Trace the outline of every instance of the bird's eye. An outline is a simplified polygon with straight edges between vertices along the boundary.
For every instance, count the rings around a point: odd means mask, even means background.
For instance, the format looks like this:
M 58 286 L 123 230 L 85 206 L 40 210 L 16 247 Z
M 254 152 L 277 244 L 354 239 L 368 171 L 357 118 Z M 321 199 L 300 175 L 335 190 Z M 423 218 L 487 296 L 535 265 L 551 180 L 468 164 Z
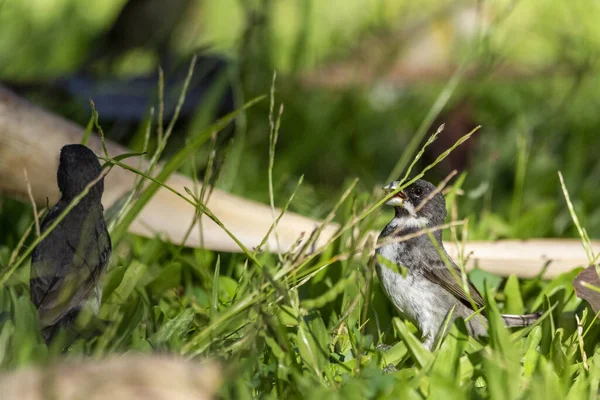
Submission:
M 421 197 L 423 194 L 423 189 L 419 187 L 417 187 L 413 189 L 413 195 L 415 195 L 417 197 Z

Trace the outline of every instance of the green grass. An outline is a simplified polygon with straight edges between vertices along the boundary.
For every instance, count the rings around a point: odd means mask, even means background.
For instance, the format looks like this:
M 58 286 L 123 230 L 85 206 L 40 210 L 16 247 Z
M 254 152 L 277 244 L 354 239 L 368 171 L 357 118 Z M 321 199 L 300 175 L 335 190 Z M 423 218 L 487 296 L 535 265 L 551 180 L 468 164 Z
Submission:
M 433 353 L 422 347 L 416 328 L 400 319 L 382 294 L 374 273 L 373 242 L 363 236 L 370 230 L 381 228 L 377 215 L 382 201 L 379 196 L 361 192 L 353 182 L 329 212 L 342 226 L 337 238 L 308 256 L 292 252 L 277 256 L 243 249 L 245 254 L 218 254 L 205 250 L 182 249 L 155 239 L 142 239 L 124 235 L 127 225 L 167 176 L 174 171 L 195 147 L 205 142 L 209 136 L 200 134 L 193 146 L 184 148 L 165 165 L 154 182 L 135 199 L 112 230 L 115 249 L 108 274 L 104 279 L 103 303 L 99 317 L 108 322 L 99 335 L 89 334 L 75 341 L 68 354 L 61 354 L 60 338 L 48 348 L 39 337 L 36 313 L 28 298 L 27 283 L 28 267 L 24 262 L 35 241 L 20 249 L 17 261 L 3 268 L 0 308 L 10 316 L 0 328 L 0 365 L 7 370 L 64 357 L 71 358 L 86 354 L 97 358 L 115 352 L 169 352 L 195 358 L 215 358 L 222 362 L 226 379 L 220 393 L 225 398 L 271 397 L 276 398 L 480 398 L 576 398 L 595 397 L 600 379 L 600 356 L 595 347 L 600 330 L 587 309 L 574 298 L 572 283 L 575 271 L 548 282 L 539 279 L 520 281 L 512 277 L 505 281 L 489 280 L 479 287 L 486 293 L 486 311 L 490 321 L 489 341 L 481 343 L 468 336 L 463 320 L 448 326 L 449 335 Z M 538 325 L 512 333 L 504 328 L 498 315 L 501 310 L 518 313 L 544 309 L 547 313 Z M 276 165 L 275 146 L 280 124 L 271 116 L 270 177 Z M 178 194 L 207 215 L 218 221 L 191 191 Z M 220 129 L 232 115 L 208 128 L 207 133 Z M 106 158 L 113 169 L 126 166 L 118 159 Z M 582 330 L 576 330 L 575 313 L 581 317 Z M 24 230 L 22 222 L 11 230 L 16 235 Z M 349 241 L 352 229 L 358 228 L 359 237 Z M 4 259 L 13 247 L 4 247 Z M 147 173 L 126 167 L 147 178 Z M 382 351 L 380 344 L 393 345 Z M 356 244 L 366 243 L 364 252 Z M 272 185 L 270 195 L 274 205 Z
M 452 81 L 407 86 L 383 109 L 374 107 L 367 92 L 352 88 L 333 92 L 302 87 L 299 75 L 280 71 L 276 87 L 272 85 L 274 68 L 296 62 L 290 69 L 301 70 L 307 66 L 311 40 L 286 39 L 285 49 L 276 49 L 272 24 L 285 25 L 284 18 L 248 32 L 235 69 L 238 108 L 262 95 L 272 96 L 229 118 L 237 118 L 237 133 L 227 159 L 220 165 L 211 164 L 211 133 L 225 125 L 223 120 L 214 126 L 203 120 L 189 129 L 184 150 L 170 149 L 156 182 L 134 197 L 111 226 L 115 249 L 104 285 L 101 319 L 109 322 L 96 335 L 97 319 L 84 315 L 80 323 L 89 325 L 85 336 L 76 341 L 68 354 L 61 354 L 59 344 L 47 348 L 39 337 L 36 313 L 28 298 L 29 257 L 34 238 L 31 206 L 0 197 L 0 310 L 5 319 L 0 328 L 0 369 L 9 370 L 63 358 L 94 357 L 127 352 L 170 352 L 194 359 L 213 358 L 222 362 L 225 379 L 219 394 L 224 398 L 574 398 L 596 398 L 600 382 L 600 329 L 589 309 L 574 296 L 572 283 L 578 269 L 551 280 L 502 278 L 475 269 L 469 276 L 486 297 L 486 312 L 491 319 L 489 340 L 485 344 L 468 337 L 461 320 L 448 327 L 449 335 L 433 353 L 422 348 L 417 329 L 401 319 L 380 290 L 369 251 L 375 244 L 363 236 L 370 230 L 381 230 L 391 217 L 391 210 L 381 209 L 382 195 L 378 189 L 389 175 L 412 178 L 432 164 L 421 159 L 411 165 L 436 116 L 468 98 L 474 119 L 483 127 L 469 140 L 475 142 L 469 169 L 460 173 L 447 197 L 449 211 L 468 223 L 444 232 L 445 240 L 581 236 L 588 250 L 587 239 L 600 236 L 598 136 L 600 93 L 593 45 L 598 29 L 588 23 L 596 12 L 548 10 L 548 18 L 521 18 L 518 25 L 534 25 L 537 35 L 517 36 L 511 25 L 503 26 L 482 46 L 481 63 L 505 57 L 510 61 L 550 58 L 558 73 L 526 80 L 498 81 L 488 75 L 468 80 L 458 74 Z M 204 179 L 217 175 L 214 185 L 238 195 L 315 218 L 334 220 L 344 228 L 333 242 L 308 257 L 286 254 L 275 255 L 248 249 L 238 255 L 194 249 L 127 235 L 127 226 L 163 181 L 177 170 L 193 175 L 206 164 Z M 18 57 L 1 72 L 4 76 L 57 74 L 78 61 L 66 56 L 91 35 L 76 35 L 50 28 L 33 31 L 36 43 L 5 45 L 0 55 Z M 133 142 L 137 152 L 149 151 L 157 162 L 175 122 L 162 132 L 162 120 L 158 127 L 144 124 Z M 547 314 L 534 328 L 508 332 L 499 322 L 497 312 L 518 313 L 541 310 Z M 192 189 L 179 195 L 211 218 L 210 211 L 202 206 L 208 193 Z M 59 46 L 43 44 L 45 29 L 52 33 L 50 43 L 65 37 L 76 44 Z M 448 173 L 440 163 L 425 176 L 436 183 Z M 102 109 L 98 121 L 86 110 L 79 123 L 102 124 Z M 304 52 L 288 62 L 287 49 L 295 46 Z M 30 26 L 14 19 L 16 37 Z M 521 3 L 516 11 L 526 16 L 533 6 Z M 42 74 L 40 60 L 54 60 Z M 559 14 L 564 23 L 544 26 Z M 513 48 L 514 37 L 523 38 L 523 47 Z M 307 10 L 302 24 L 315 24 Z M 575 14 L 582 17 L 581 24 L 567 21 Z M 60 49 L 61 58 L 48 53 L 48 49 Z M 330 38 L 336 45 L 346 43 L 332 34 Z M 107 159 L 112 168 L 121 168 L 118 161 Z M 567 203 L 560 188 L 570 189 Z M 50 104 L 53 109 L 68 108 L 62 104 Z M 583 325 L 577 330 L 576 314 Z M 393 346 L 383 351 L 380 343 Z M 323 32 L 322 25 L 310 35 Z M 7 12 L 0 19 L 15 17 Z

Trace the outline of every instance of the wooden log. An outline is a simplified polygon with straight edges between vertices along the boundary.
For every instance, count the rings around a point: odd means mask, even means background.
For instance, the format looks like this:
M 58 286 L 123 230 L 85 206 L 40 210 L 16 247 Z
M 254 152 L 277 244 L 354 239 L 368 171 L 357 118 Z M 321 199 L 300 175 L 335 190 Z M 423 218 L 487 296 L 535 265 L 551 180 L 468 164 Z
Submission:
M 35 201 L 44 206 L 47 197 L 52 205 L 59 197 L 56 179 L 59 149 L 65 144 L 80 142 L 84 130 L 75 124 L 33 105 L 0 86 L 0 191 L 27 201 L 27 190 L 23 170 L 27 170 Z M 544 278 L 551 278 L 588 263 L 583 247 L 578 240 L 537 239 L 533 240 L 504 240 L 493 242 L 467 242 L 465 254 L 472 253 L 469 259 L 468 268 L 478 267 L 490 272 L 505 276 L 513 273 L 522 278 L 536 276 L 549 261 Z M 207 205 L 248 249 L 257 246 L 268 231 L 273 220 L 271 208 L 265 205 L 229 194 L 216 188 Z M 180 244 L 194 216 L 194 208 L 171 192 L 161 188 L 129 228 L 131 233 L 147 237 L 162 235 L 174 243 Z M 281 220 L 277 229 L 279 247 L 273 233 L 268 239 L 266 250 L 272 252 L 287 251 L 304 232 L 305 238 L 321 223 L 288 211 Z M 205 217 L 203 221 L 203 243 L 198 228 L 193 229 L 184 245 L 221 251 L 240 252 L 239 248 L 221 228 Z M 135 175 L 120 168 L 114 168 L 106 178 L 103 204 L 108 208 L 133 186 Z M 185 187 L 193 187 L 192 179 L 175 173 L 166 183 L 182 193 Z M 325 244 L 339 227 L 335 224 L 330 224 L 325 227 L 316 245 Z M 108 142 L 109 155 L 114 156 L 128 152 L 124 147 Z M 88 144 L 97 154 L 102 154 L 100 140 L 92 135 Z M 456 258 L 458 253 L 455 245 L 447 242 L 446 246 L 452 258 Z M 592 246 L 596 252 L 600 252 L 600 241 L 595 241 Z M 138 160 L 128 160 L 131 165 L 136 166 Z
M 206 361 L 201 363 L 163 355 L 113 355 L 106 359 L 100 360 L 70 360 L 39 367 L 29 367 L 6 373 L 0 373 L 0 397 L 4 400 L 36 400 L 51 399 L 60 400 L 90 398 L 98 400 L 119 400 L 142 399 L 169 400 L 205 400 L 212 399 L 222 383 L 221 372 L 216 363 Z
M 67 143 L 80 143 L 84 130 L 80 126 L 48 112 L 30 103 L 4 88 L 0 87 L 0 191 L 27 201 L 27 188 L 23 172 L 26 168 L 35 201 L 40 205 L 45 205 L 47 197 L 52 206 L 59 198 L 56 176 L 60 148 Z M 224 224 L 246 247 L 251 248 L 259 245 L 271 226 L 273 219 L 271 208 L 263 204 L 234 196 L 215 188 L 207 205 Z M 174 243 L 181 243 L 194 217 L 195 210 L 192 206 L 169 191 L 161 188 L 131 225 L 129 231 L 138 235 L 149 237 L 161 234 Z M 219 227 L 205 216 L 202 220 L 203 235 L 202 239 L 198 228 L 193 229 L 184 245 L 192 247 L 204 247 L 215 250 L 235 252 L 240 250 L 236 243 Z M 286 251 L 295 243 L 304 231 L 306 238 L 318 226 L 319 222 L 288 211 L 281 220 L 277 228 L 281 250 Z M 135 174 L 117 167 L 106 177 L 103 203 L 106 209 L 134 187 Z M 185 194 L 184 187 L 193 188 L 192 179 L 175 173 L 166 183 L 181 193 Z M 129 152 L 126 148 L 107 141 L 108 152 L 112 157 Z M 92 134 L 87 145 L 98 154 L 103 154 L 100 139 Z M 280 251 L 275 236 L 271 233 L 265 249 L 274 252 Z M 323 237 L 317 244 L 321 244 L 337 229 L 334 224 L 325 229 Z M 124 161 L 137 168 L 138 159 Z
M 590 265 L 581 242 L 575 239 L 530 239 L 528 240 L 471 241 L 466 243 L 464 255 L 468 255 L 467 269 L 478 267 L 489 272 L 503 276 L 514 274 L 522 278 L 533 278 L 542 272 L 543 268 L 548 265 L 542 277 L 549 279 L 570 271 L 577 267 Z M 450 256 L 456 260 L 458 256 L 457 246 L 447 242 L 446 247 Z M 600 252 L 600 241 L 592 241 L 592 247 L 596 253 Z

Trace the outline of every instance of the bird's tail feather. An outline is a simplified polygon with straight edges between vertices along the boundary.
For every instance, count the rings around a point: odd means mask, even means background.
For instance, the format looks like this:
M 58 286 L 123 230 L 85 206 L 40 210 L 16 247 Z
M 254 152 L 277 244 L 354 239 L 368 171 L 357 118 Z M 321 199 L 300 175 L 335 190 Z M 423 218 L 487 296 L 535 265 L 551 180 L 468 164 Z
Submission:
M 531 314 L 518 315 L 502 314 L 501 316 L 504 322 L 506 327 L 523 327 L 531 325 L 537 321 L 543 313 L 533 313 Z

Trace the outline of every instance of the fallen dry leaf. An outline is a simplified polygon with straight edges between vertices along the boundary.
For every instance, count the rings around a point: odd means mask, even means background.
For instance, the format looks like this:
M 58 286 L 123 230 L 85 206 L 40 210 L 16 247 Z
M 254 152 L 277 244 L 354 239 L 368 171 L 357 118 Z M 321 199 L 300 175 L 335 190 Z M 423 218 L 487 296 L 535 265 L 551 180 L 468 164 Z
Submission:
M 597 266 L 591 265 L 579 273 L 574 280 L 573 284 L 576 293 L 578 297 L 588 302 L 596 314 L 598 314 L 600 310 L 600 279 L 596 270 Z M 594 286 L 597 290 L 587 287 L 584 283 Z

